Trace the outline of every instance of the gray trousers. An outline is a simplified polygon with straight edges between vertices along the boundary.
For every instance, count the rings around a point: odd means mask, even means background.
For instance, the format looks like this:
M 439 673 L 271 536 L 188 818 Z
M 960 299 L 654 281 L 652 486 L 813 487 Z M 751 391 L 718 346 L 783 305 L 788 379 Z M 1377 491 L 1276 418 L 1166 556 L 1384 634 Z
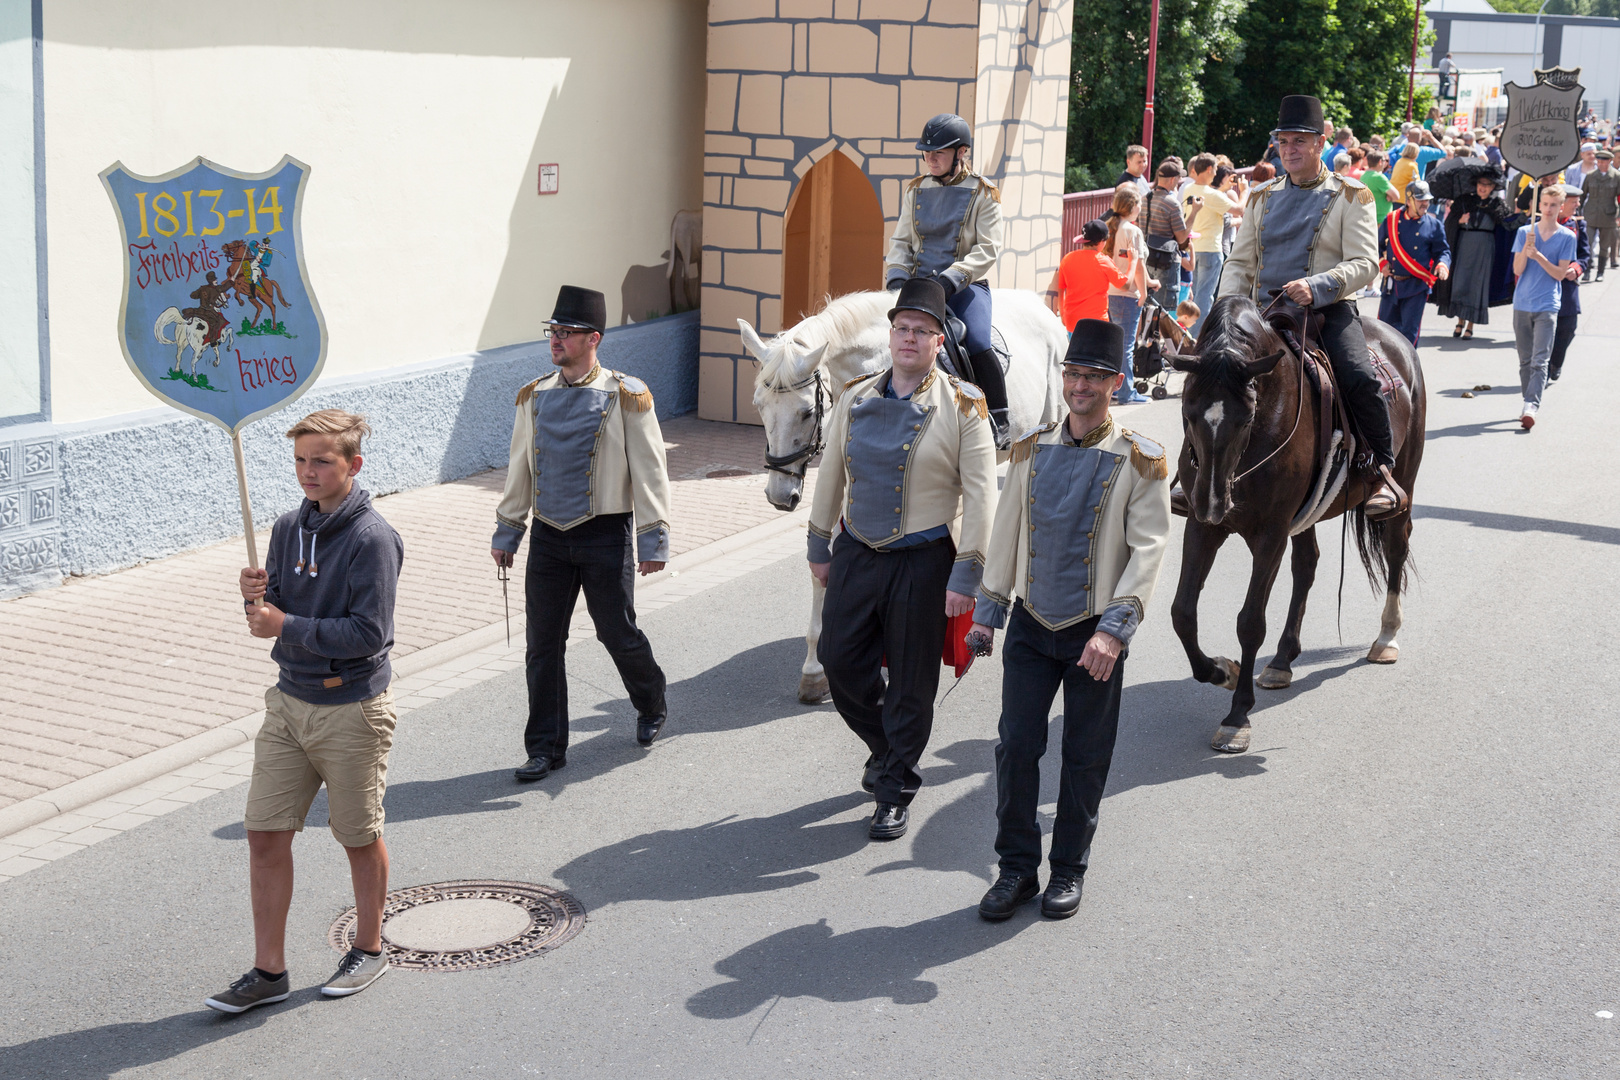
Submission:
M 1616 261 L 1620 230 L 1615 224 L 1598 224 L 1593 227 L 1597 236 L 1595 266 L 1599 274 Z
M 1515 308 L 1513 312 L 1513 325 L 1519 360 L 1519 368 L 1523 400 L 1539 406 L 1547 379 L 1550 355 L 1554 344 L 1557 316 L 1557 312 L 1529 312 Z

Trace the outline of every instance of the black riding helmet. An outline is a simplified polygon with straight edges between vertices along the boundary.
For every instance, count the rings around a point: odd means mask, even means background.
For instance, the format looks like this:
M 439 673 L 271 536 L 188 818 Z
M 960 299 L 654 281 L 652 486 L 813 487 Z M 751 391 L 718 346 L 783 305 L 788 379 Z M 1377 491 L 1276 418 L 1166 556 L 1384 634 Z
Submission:
M 937 151 L 959 146 L 971 148 L 973 144 L 971 127 L 963 118 L 955 114 L 938 114 L 926 123 L 921 136 L 916 144 L 916 149 L 923 151 Z

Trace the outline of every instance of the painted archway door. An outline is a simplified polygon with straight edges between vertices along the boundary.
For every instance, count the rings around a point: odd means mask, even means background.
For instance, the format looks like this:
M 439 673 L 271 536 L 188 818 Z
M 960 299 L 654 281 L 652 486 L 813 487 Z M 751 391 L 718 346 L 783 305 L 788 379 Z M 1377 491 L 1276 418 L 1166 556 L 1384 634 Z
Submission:
M 784 329 L 822 308 L 826 297 L 882 287 L 883 219 L 881 206 L 869 179 L 846 155 L 836 151 L 827 154 L 805 174 L 789 205 L 784 233 L 782 313 Z

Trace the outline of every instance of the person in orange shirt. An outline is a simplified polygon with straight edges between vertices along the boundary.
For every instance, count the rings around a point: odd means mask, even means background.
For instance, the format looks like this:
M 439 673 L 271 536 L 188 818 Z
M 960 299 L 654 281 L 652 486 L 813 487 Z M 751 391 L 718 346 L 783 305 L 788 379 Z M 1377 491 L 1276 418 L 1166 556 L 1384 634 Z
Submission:
M 1124 288 L 1133 278 L 1135 271 L 1135 253 L 1131 255 L 1123 272 L 1101 248 L 1108 237 L 1108 227 L 1102 220 L 1093 220 L 1084 226 L 1081 237 L 1082 246 L 1064 256 L 1047 294 L 1047 301 L 1069 332 L 1080 319 L 1108 320 L 1108 287 Z

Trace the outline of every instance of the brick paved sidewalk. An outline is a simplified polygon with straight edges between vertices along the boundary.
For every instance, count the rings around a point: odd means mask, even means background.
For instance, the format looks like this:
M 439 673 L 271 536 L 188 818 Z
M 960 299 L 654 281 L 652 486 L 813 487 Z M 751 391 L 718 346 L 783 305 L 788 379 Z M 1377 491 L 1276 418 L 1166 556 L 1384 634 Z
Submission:
M 0 603 L 0 655 L 5 656 L 5 678 L 0 683 L 0 809 L 262 710 L 262 693 L 276 678 L 268 643 L 246 634 L 235 579 L 246 559 L 240 538 L 101 577 L 70 580 L 61 587 Z M 501 621 L 504 605 L 487 549 L 505 470 L 494 470 L 447 484 L 378 498 L 377 508 L 400 533 L 406 546 L 396 616 L 396 658 Z M 764 500 L 763 430 L 681 417 L 663 424 L 672 481 L 672 553 L 678 555 L 782 516 Z M 511 593 L 513 631 L 521 635 L 523 608 L 521 574 L 513 574 Z M 807 480 L 806 500 L 813 491 L 814 469 Z

